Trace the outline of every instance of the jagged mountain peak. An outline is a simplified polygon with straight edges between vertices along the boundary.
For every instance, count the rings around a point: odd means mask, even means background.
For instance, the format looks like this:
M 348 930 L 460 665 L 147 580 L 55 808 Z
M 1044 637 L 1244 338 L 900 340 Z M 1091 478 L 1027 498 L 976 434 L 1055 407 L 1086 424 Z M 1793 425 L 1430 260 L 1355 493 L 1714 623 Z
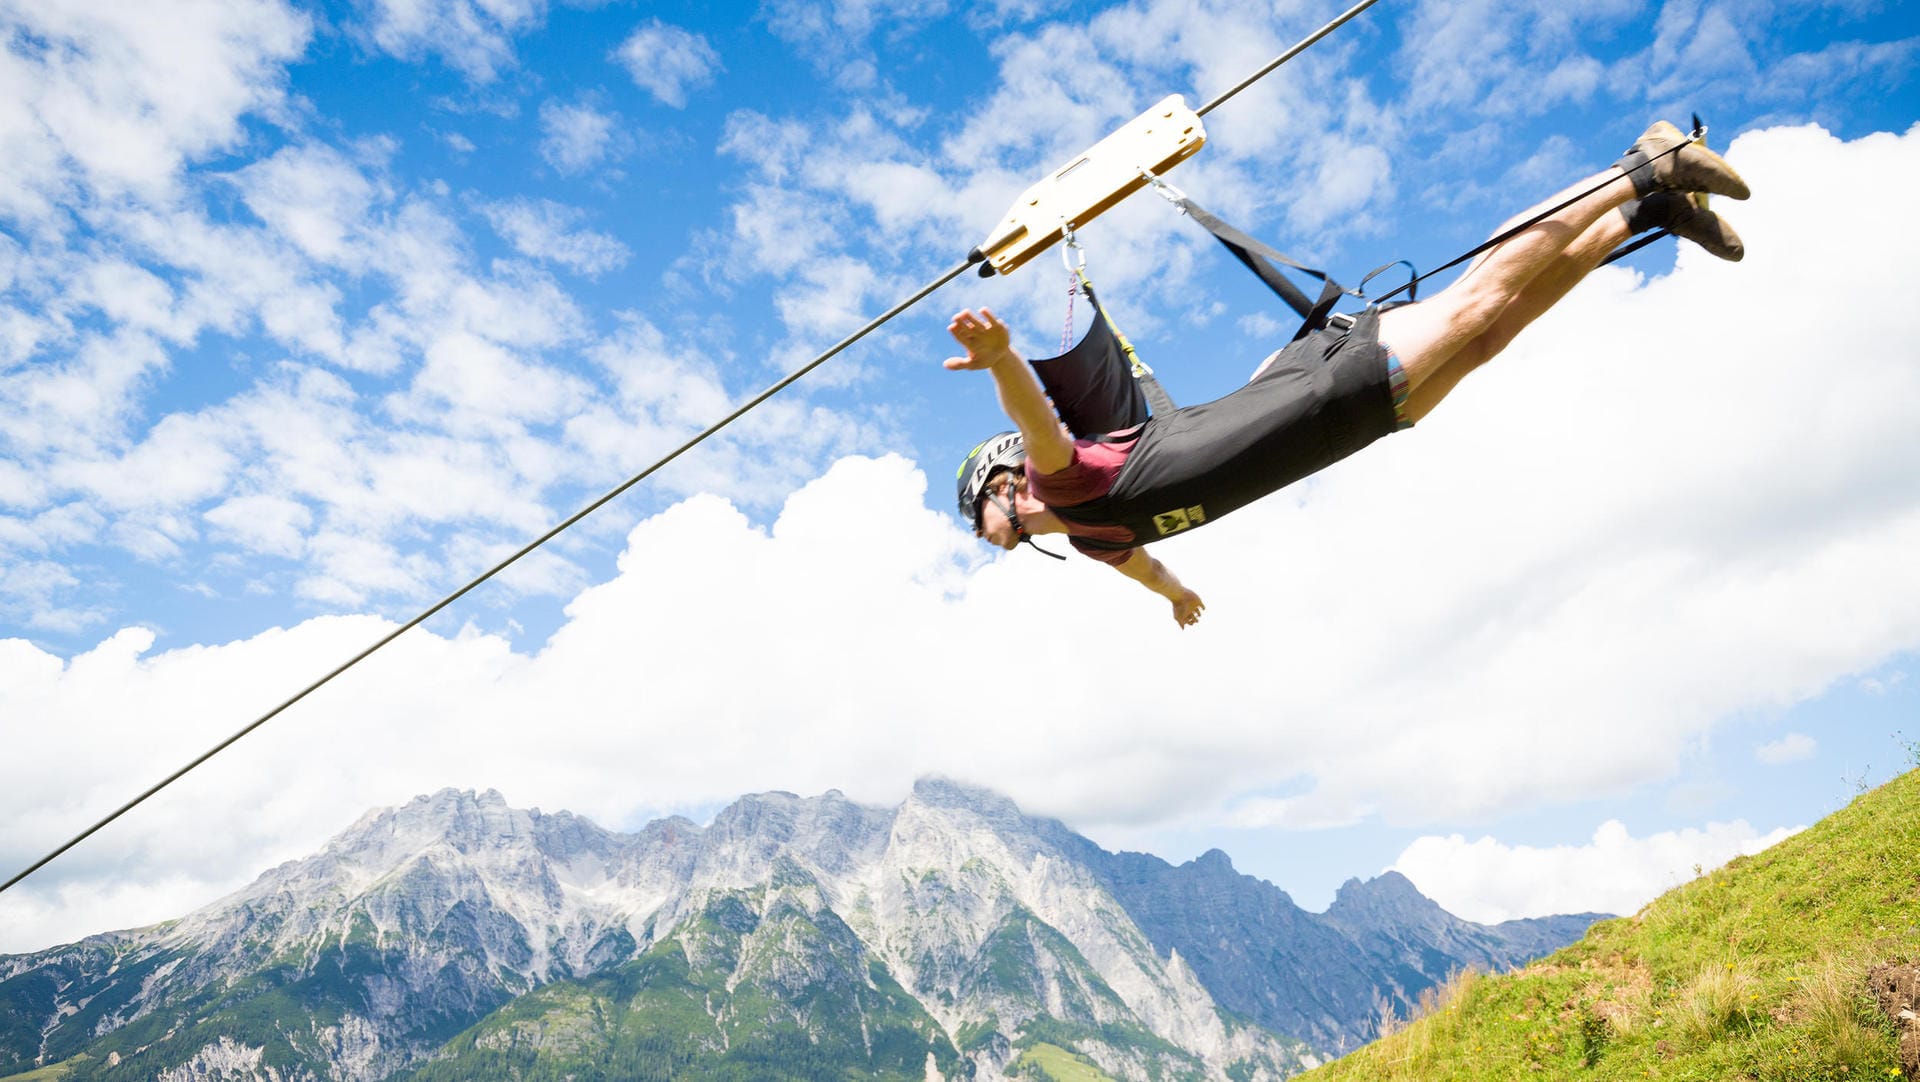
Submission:
M 762 875 L 779 857 L 790 857 L 829 874 L 837 874 L 883 849 L 894 818 L 894 810 L 867 806 L 851 801 L 836 788 L 816 797 L 802 797 L 782 790 L 743 796 L 717 814 L 704 835 L 702 866 L 715 875 L 742 882 Z
M 1364 916 L 1376 919 L 1387 918 L 1400 922 L 1427 921 L 1437 917 L 1449 917 L 1438 904 L 1420 892 L 1416 886 L 1401 873 L 1389 870 L 1370 880 L 1351 878 L 1340 887 L 1326 915 L 1348 919 Z
M 1017 822 L 1026 818 L 1014 802 L 998 793 L 944 776 L 923 776 L 915 781 L 909 801 L 924 807 L 957 809 L 972 812 L 984 818 Z
M 945 824 L 944 829 L 957 829 L 965 833 L 983 827 L 999 837 L 1008 851 L 1029 857 L 1045 851 L 1075 861 L 1084 860 L 1098 848 L 1056 819 L 1028 815 L 1012 800 L 996 792 L 945 777 L 929 776 L 918 779 L 898 813 L 899 820 L 933 820 Z
M 1234 866 L 1229 855 L 1219 848 L 1212 848 L 1187 863 L 1197 871 L 1220 876 L 1240 874 Z
M 432 852 L 444 860 L 492 863 L 501 860 L 547 858 L 570 864 L 583 857 L 605 861 L 615 856 L 629 840 L 568 812 L 544 813 L 538 809 L 515 809 L 498 790 L 477 791 L 446 788 L 396 806 L 374 809 L 329 842 L 314 859 L 336 861 L 377 877 Z

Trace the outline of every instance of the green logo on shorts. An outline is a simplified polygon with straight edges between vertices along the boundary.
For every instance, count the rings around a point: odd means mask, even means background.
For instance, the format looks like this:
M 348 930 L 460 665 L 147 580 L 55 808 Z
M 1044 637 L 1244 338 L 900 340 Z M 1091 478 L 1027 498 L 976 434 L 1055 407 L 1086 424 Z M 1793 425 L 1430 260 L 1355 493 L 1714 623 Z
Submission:
M 1183 509 L 1176 509 L 1154 515 L 1154 523 L 1159 535 L 1163 537 L 1189 529 L 1205 523 L 1205 514 L 1203 506 L 1196 505 Z

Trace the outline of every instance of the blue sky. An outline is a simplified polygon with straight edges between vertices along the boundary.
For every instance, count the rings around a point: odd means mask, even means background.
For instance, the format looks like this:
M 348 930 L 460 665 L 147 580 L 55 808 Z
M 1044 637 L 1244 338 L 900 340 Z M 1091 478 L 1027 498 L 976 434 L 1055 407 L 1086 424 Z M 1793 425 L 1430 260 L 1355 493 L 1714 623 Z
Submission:
M 454 784 L 627 827 L 766 787 L 890 802 L 926 772 L 992 786 L 1103 841 L 1183 860 L 1215 845 L 1317 909 L 1343 879 L 1396 865 L 1454 910 L 1478 918 L 1636 905 L 1683 874 L 1809 822 L 1914 760 L 1920 491 L 1906 403 L 1920 390 L 1913 270 L 1917 25 L 1897 3 L 1614 0 L 1583 5 L 1385 1 L 1207 119 L 1209 146 L 1170 178 L 1200 202 L 1350 281 L 1391 258 L 1436 267 L 1530 203 L 1608 164 L 1650 119 L 1700 113 L 1757 194 L 1724 210 L 1751 248 L 1737 267 L 1664 243 L 1594 278 L 1419 428 L 1159 553 L 1209 600 L 1205 624 L 1179 635 L 1158 602 L 1099 566 L 985 551 L 950 514 L 950 470 L 999 420 L 984 380 L 942 371 L 945 320 L 962 305 L 994 306 L 1033 356 L 1054 351 L 1067 310 L 1064 273 L 1050 254 L 1004 280 L 965 277 L 0 900 L 0 951 L 178 914 L 317 844 L 366 808 Z M 955 263 L 1034 179 L 1169 92 L 1201 104 L 1339 11 L 1305 3 L 975 4 L 774 0 L 756 5 L 361 0 L 0 5 L 0 830 L 0 866 L 21 867 Z M 1086 229 L 1090 268 L 1119 320 L 1182 403 L 1224 394 L 1292 329 L 1284 310 L 1201 231 L 1143 195 Z

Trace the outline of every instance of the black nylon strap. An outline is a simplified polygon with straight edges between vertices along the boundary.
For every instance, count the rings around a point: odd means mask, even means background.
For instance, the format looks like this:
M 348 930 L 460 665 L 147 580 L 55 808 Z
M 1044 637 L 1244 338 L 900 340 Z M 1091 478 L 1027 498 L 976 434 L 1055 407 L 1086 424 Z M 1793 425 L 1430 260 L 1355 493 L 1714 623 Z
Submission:
M 1346 290 L 1325 272 L 1302 264 L 1225 222 L 1182 194 L 1172 199 L 1182 210 L 1213 235 L 1304 320 L 1294 337 L 1295 341 L 1324 326 L 1328 313 Z M 1271 259 L 1322 281 L 1323 286 L 1319 297 L 1312 301 L 1270 262 Z
M 1173 200 L 1181 209 L 1212 234 L 1304 319 L 1314 307 L 1304 293 L 1266 260 L 1273 259 L 1326 281 L 1325 273 L 1304 266 L 1267 246 L 1220 219 L 1185 196 Z

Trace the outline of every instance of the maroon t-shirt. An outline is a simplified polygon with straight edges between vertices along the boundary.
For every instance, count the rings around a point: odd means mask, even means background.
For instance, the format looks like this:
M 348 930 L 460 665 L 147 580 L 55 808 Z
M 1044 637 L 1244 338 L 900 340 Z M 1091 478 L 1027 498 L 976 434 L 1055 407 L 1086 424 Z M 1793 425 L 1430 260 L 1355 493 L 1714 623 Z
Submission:
M 1071 507 L 1105 496 L 1113 487 L 1128 457 L 1138 442 L 1137 427 L 1121 440 L 1074 440 L 1072 461 L 1061 470 L 1047 474 L 1039 473 L 1030 460 L 1026 466 L 1030 493 L 1050 506 Z M 1131 528 L 1119 525 L 1089 525 L 1067 522 L 1070 544 L 1084 555 L 1116 566 L 1131 558 L 1133 548 L 1117 550 L 1082 546 L 1079 538 L 1131 544 L 1136 539 Z

